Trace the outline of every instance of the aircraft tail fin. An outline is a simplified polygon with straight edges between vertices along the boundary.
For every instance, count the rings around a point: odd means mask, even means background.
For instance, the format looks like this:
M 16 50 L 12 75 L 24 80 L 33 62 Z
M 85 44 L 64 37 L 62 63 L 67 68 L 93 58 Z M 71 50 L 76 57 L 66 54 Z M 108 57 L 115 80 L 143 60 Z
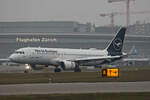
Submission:
M 114 56 L 118 55 L 122 55 L 122 51 L 124 39 L 126 31 L 126 27 L 123 27 L 117 32 L 116 36 L 115 36 L 107 47 L 106 50 L 108 51 L 108 55 Z

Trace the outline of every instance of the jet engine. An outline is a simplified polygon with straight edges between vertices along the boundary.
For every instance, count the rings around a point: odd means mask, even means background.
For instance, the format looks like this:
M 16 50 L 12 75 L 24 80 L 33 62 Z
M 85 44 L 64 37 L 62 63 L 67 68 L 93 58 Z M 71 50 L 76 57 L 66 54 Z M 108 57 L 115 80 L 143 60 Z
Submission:
M 61 66 L 63 70 L 70 70 L 74 69 L 76 65 L 75 62 L 67 61 L 63 61 L 62 63 L 61 61 Z

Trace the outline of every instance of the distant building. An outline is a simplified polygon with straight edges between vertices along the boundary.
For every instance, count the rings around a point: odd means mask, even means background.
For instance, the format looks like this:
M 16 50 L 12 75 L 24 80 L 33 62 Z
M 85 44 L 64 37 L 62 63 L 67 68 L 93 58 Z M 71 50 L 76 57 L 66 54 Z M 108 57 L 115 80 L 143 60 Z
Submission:
M 97 27 L 95 28 L 95 32 L 100 33 L 105 33 L 112 34 L 117 31 L 120 27 L 116 26 L 116 28 L 115 26 L 113 31 L 112 28 L 113 27 L 105 26 L 100 26 L 102 27 Z
M 31 33 L 29 32 L 34 33 L 40 33 L 40 32 L 44 33 L 48 33 L 52 32 L 56 33 L 61 32 L 63 33 L 64 32 L 91 32 L 91 26 L 88 24 L 81 24 L 75 21 L 41 21 L 37 22 L 0 22 L 0 33 Z
M 127 34 L 138 35 L 150 35 L 150 23 L 148 23 L 142 22 L 142 23 L 139 21 L 137 21 L 134 25 L 130 25 L 127 31 Z M 110 34 L 118 31 L 118 29 L 122 26 L 115 26 L 113 30 L 112 31 L 112 27 L 106 26 L 100 26 L 95 28 L 95 32 L 100 33 L 106 33 Z

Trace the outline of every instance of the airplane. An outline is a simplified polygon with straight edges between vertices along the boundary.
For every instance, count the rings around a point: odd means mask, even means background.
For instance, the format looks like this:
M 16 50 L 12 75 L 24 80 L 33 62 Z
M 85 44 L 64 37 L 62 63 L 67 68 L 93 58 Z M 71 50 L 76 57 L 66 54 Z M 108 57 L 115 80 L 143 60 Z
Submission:
M 10 55 L 8 59 L 12 62 L 23 64 L 29 64 L 32 69 L 36 69 L 36 65 L 43 65 L 46 67 L 48 67 L 50 65 L 55 66 L 54 72 L 61 72 L 61 70 L 66 70 L 73 69 L 75 73 L 76 72 L 81 72 L 80 66 L 97 66 L 105 64 L 109 64 L 118 60 L 120 60 L 123 58 L 127 57 L 128 54 L 123 52 L 122 51 L 124 40 L 125 35 L 126 31 L 126 27 L 121 27 L 123 28 L 120 28 L 116 35 L 111 41 L 107 47 L 103 50 L 95 49 L 77 49 L 59 48 L 50 48 L 32 47 L 27 47 L 21 48 L 17 50 L 12 54 Z

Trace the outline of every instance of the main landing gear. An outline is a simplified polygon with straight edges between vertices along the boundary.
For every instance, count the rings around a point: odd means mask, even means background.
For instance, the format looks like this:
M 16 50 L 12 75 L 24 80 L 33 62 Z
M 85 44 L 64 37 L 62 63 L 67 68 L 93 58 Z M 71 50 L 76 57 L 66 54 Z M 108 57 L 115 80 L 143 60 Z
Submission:
M 61 68 L 56 67 L 54 70 L 54 72 L 61 72 Z
M 81 72 L 81 70 L 79 66 L 80 65 L 76 63 L 76 65 L 74 69 L 74 72 Z

